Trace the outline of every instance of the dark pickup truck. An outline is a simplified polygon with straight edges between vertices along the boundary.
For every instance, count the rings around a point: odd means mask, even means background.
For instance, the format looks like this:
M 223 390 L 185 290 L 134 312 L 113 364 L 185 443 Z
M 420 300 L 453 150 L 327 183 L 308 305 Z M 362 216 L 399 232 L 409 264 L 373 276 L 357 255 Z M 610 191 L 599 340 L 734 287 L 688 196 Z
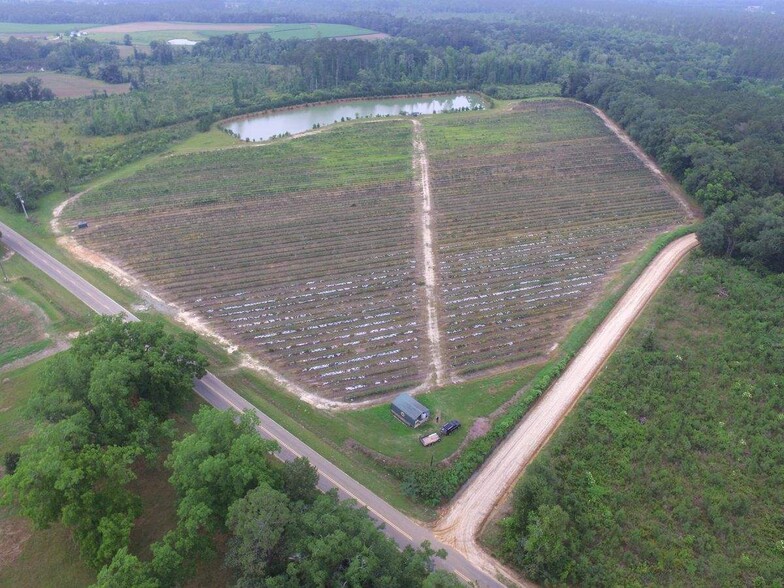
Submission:
M 441 433 L 444 435 L 448 435 L 457 430 L 462 424 L 457 420 L 452 420 L 444 424 L 441 428 Z

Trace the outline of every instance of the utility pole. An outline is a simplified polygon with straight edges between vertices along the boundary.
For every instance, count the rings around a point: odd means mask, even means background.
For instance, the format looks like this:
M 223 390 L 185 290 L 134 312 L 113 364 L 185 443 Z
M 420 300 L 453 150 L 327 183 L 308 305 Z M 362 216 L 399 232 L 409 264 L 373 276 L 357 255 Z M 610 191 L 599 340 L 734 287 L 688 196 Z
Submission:
M 30 220 L 27 212 L 26 209 L 24 201 L 21 195 L 22 194 L 18 192 L 17 191 L 16 196 L 19 201 L 21 205 L 27 221 L 29 221 Z

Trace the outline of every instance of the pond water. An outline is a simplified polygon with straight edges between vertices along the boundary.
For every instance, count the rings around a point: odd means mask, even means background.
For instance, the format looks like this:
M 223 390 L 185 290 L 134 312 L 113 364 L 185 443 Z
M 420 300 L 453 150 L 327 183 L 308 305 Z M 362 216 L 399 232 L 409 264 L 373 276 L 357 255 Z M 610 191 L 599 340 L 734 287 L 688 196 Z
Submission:
M 228 123 L 223 127 L 245 140 L 255 141 L 264 140 L 287 133 L 294 134 L 312 129 L 316 126 L 325 126 L 344 119 L 391 116 L 403 113 L 432 114 L 451 110 L 483 108 L 485 104 L 480 96 L 468 94 L 450 94 L 444 95 L 420 97 L 361 100 L 341 102 L 314 106 L 306 106 L 290 110 L 251 116 Z
M 193 41 L 188 39 L 182 38 L 172 39 L 167 41 L 168 45 L 181 46 L 193 46 L 197 44 L 197 41 Z

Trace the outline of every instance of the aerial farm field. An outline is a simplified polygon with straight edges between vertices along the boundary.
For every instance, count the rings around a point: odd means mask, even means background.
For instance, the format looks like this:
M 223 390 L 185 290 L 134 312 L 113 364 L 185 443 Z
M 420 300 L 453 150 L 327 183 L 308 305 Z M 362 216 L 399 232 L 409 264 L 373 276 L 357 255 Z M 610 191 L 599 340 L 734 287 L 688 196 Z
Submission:
M 390 389 L 414 387 L 425 378 L 417 278 L 414 191 L 411 149 L 411 124 L 406 121 L 373 123 L 373 133 L 364 125 L 345 126 L 308 137 L 261 146 L 174 157 L 84 197 L 66 213 L 72 218 L 88 218 L 92 227 L 82 234 L 86 244 L 121 262 L 125 268 L 149 281 L 157 292 L 200 314 L 222 333 L 255 353 L 258 359 L 277 366 L 321 395 L 342 399 Z
M 685 221 L 685 211 L 660 182 L 590 111 L 569 102 L 535 102 L 514 110 L 448 114 L 421 119 L 421 133 L 407 120 L 352 122 L 299 138 L 234 149 L 168 157 L 129 177 L 88 193 L 65 211 L 69 221 L 88 220 L 90 228 L 77 234 L 79 240 L 142 279 L 156 294 L 194 313 L 216 331 L 288 379 L 297 388 L 332 400 L 350 401 L 430 383 L 438 346 L 449 379 L 544 359 L 572 324 L 585 314 L 619 266 L 660 233 Z M 428 156 L 434 209 L 432 241 L 423 237 L 421 166 L 414 165 L 423 151 Z M 436 283 L 429 296 L 423 258 L 428 246 L 435 255 Z M 439 319 L 435 324 L 427 310 L 433 306 Z M 412 145 L 420 136 L 424 147 Z
M 621 262 L 663 230 L 683 221 L 684 211 L 655 176 L 590 111 L 565 101 L 522 102 L 513 114 L 494 111 L 468 117 L 433 117 L 425 123 L 434 199 L 443 319 L 445 354 L 454 373 L 465 374 L 500 365 L 542 358 L 565 334 L 568 326 L 589 307 L 601 284 Z

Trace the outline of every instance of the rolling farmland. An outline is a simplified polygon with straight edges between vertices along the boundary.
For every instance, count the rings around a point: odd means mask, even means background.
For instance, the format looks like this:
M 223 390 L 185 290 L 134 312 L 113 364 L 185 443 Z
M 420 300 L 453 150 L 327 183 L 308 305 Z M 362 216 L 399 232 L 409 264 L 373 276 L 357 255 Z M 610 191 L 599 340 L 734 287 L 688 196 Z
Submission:
M 87 244 L 122 262 L 124 267 L 148 281 L 157 291 L 205 317 L 212 327 L 323 396 L 343 399 L 418 385 L 426 376 L 415 250 L 415 194 L 412 169 L 411 124 L 401 121 L 374 123 L 370 134 L 365 124 L 341 127 L 311 136 L 261 147 L 170 158 L 130 178 L 86 196 L 68 212 L 72 218 L 90 218 L 92 227 L 84 236 Z
M 565 333 L 565 328 L 589 306 L 604 279 L 634 250 L 657 233 L 684 220 L 684 211 L 659 181 L 590 111 L 570 102 L 552 101 L 521 103 L 513 114 L 492 111 L 456 120 L 452 117 L 436 117 L 426 120 L 425 131 L 431 163 L 431 182 L 437 217 L 435 222 L 445 354 L 454 373 L 463 374 L 543 357 Z
M 449 378 L 542 357 L 597 297 L 606 278 L 655 234 L 684 221 L 684 211 L 661 183 L 591 112 L 570 102 L 527 103 L 515 111 L 449 114 L 421 119 L 421 131 L 405 120 L 340 125 L 305 137 L 254 147 L 169 157 L 125 179 L 89 193 L 65 211 L 70 220 L 89 220 L 90 227 L 76 237 L 149 284 L 155 293 L 204 319 L 212 328 L 304 388 L 328 399 L 348 401 L 432 382 L 434 358 L 439 354 Z M 433 212 L 423 213 L 423 157 L 429 159 L 429 183 Z M 435 274 L 425 270 L 425 259 L 434 260 Z M 432 234 L 423 235 L 423 225 L 432 225 Z

